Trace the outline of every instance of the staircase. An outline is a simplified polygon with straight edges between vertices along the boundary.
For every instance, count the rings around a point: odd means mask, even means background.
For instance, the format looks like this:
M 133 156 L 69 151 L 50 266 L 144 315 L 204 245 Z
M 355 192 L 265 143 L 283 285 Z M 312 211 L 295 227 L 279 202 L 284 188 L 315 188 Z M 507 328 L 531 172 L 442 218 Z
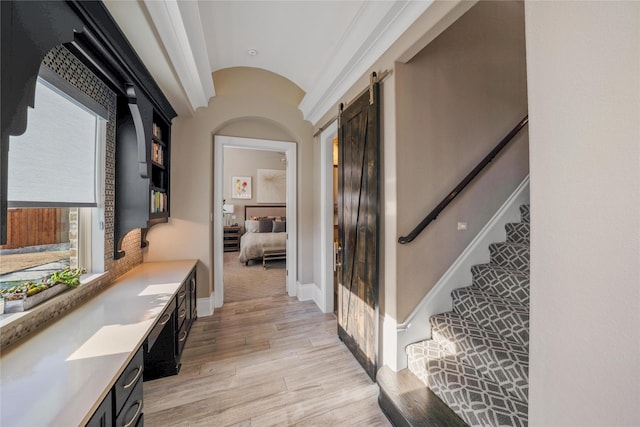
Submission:
M 524 205 L 520 207 L 521 222 L 506 224 L 507 242 L 491 244 L 489 248 L 491 256 L 490 263 L 472 266 L 473 281 L 471 286 L 452 291 L 453 311 L 432 316 L 429 320 L 432 331 L 432 339 L 412 344 L 407 347 L 409 369 L 463 420 L 471 426 L 527 426 L 528 390 L 529 300 L 529 273 L 530 205 Z

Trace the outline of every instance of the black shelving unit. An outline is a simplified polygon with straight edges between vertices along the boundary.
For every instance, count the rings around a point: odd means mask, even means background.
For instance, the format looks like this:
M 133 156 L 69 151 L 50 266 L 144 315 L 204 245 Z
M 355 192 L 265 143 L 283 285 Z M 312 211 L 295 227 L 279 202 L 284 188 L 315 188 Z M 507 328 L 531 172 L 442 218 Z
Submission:
M 119 258 L 124 255 L 121 246 L 122 239 L 126 233 L 135 228 L 142 228 L 141 247 L 147 247 L 146 234 L 149 228 L 157 224 L 167 222 L 170 214 L 170 120 L 154 107 L 144 96 L 140 95 L 133 99 L 121 99 L 118 108 L 119 117 L 117 131 L 116 166 L 115 248 L 114 257 Z

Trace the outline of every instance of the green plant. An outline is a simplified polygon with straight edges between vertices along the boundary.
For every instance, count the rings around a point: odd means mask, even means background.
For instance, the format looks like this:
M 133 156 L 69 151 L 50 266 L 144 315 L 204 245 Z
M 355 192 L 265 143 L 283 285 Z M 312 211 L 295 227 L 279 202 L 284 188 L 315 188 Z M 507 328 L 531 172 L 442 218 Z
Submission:
M 68 267 L 64 269 L 55 272 L 48 277 L 43 279 L 41 283 L 36 283 L 32 281 L 27 281 L 11 287 L 2 291 L 2 296 L 7 300 L 17 300 L 34 295 L 59 284 L 63 284 L 71 288 L 75 288 L 80 285 L 80 276 L 87 271 L 84 269 L 72 269 Z
M 68 267 L 63 270 L 54 272 L 47 280 L 47 283 L 52 286 L 59 284 L 64 284 L 72 288 L 76 288 L 80 283 L 79 277 L 87 271 L 84 269 L 72 269 Z

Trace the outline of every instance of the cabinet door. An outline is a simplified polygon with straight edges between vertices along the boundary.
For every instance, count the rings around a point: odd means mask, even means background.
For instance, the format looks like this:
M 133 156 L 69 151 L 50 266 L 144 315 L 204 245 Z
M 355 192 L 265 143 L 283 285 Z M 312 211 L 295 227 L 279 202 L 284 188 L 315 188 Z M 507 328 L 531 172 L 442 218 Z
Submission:
M 113 424 L 113 393 L 111 390 L 108 395 L 104 399 L 89 421 L 86 425 L 86 427 L 111 427 Z
M 188 320 L 190 325 L 197 317 L 197 309 L 196 305 L 197 299 L 197 291 L 196 270 L 194 269 L 190 275 L 188 281 L 188 293 L 189 297 L 188 306 Z

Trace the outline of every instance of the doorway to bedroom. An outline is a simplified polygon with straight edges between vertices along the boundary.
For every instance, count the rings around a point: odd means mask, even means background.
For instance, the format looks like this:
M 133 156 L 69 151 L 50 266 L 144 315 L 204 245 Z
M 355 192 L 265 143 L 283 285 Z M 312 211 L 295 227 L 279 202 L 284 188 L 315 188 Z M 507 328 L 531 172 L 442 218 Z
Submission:
M 224 227 L 223 242 L 224 260 L 223 265 L 224 303 L 250 300 L 251 299 L 286 295 L 286 174 L 287 160 L 284 152 L 240 147 L 224 147 L 223 196 L 223 215 Z
M 290 294 L 295 291 L 295 276 L 291 276 L 295 265 L 295 172 L 295 143 L 290 142 L 219 136 L 214 138 L 214 202 L 213 211 L 214 297 L 217 308 L 225 303 Z

